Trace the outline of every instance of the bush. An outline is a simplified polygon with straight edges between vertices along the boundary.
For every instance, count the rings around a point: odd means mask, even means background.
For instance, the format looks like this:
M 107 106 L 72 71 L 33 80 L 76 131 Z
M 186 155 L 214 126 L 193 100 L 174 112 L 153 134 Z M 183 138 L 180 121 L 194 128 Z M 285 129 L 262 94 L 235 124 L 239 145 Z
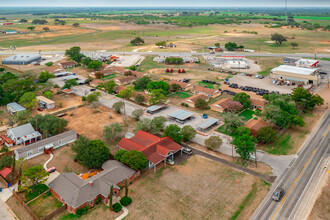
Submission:
M 4 147 L 6 146 L 2 147 L 2 150 L 1 148 L 0 153 L 7 152 L 9 151 L 8 147 Z
M 122 198 L 121 199 L 120 201 L 121 205 L 126 206 L 130 205 L 132 201 L 133 200 L 129 197 L 126 197 L 126 196 Z
M 97 206 L 101 201 L 101 197 L 98 197 L 98 198 L 95 203 Z
M 120 161 L 121 157 L 128 151 L 124 150 L 120 149 L 122 150 L 118 150 L 115 155 L 114 158 L 116 160 Z
M 87 213 L 89 208 L 87 205 L 86 207 L 77 209 L 76 214 L 77 216 L 81 216 L 86 213 Z
M 114 212 L 118 213 L 118 212 L 122 210 L 122 205 L 119 203 L 115 203 L 112 207 Z

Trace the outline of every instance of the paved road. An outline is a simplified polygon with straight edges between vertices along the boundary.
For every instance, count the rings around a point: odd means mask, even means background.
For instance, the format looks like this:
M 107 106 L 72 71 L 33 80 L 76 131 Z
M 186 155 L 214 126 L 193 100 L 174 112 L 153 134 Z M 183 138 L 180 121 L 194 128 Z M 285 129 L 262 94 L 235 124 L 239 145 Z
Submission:
M 282 177 L 278 183 L 274 185 L 272 189 L 264 201 L 251 218 L 256 220 L 281 219 L 294 219 L 295 213 L 301 201 L 308 186 L 310 180 L 314 175 L 317 170 L 322 168 L 320 162 L 324 161 L 324 157 L 327 157 L 330 152 L 330 111 L 328 111 L 317 128 L 303 147 L 302 151 L 299 153 L 298 157 L 289 169 Z M 277 186 L 283 187 L 285 194 L 281 202 L 275 202 L 271 200 L 271 194 Z
M 239 56 L 252 56 L 273 57 L 315 57 L 315 53 L 264 53 L 256 52 L 252 53 L 246 52 L 226 52 L 224 53 L 219 53 L 219 55 L 224 55 L 228 56 L 232 55 Z M 183 52 L 174 52 L 176 51 L 170 52 L 125 52 L 111 51 L 108 51 L 104 52 L 97 52 L 97 53 L 101 53 L 105 55 L 109 54 L 126 55 L 158 55 L 162 56 L 167 55 L 174 55 L 172 54 L 181 55 L 210 55 L 209 53 L 205 53 Z M 8 55 L 26 53 L 30 51 L 19 52 L 17 51 L 0 51 L 0 55 Z M 44 55 L 48 54 L 49 55 L 53 55 L 57 54 L 62 55 L 66 52 L 62 51 L 42 51 L 43 56 Z M 330 58 L 330 53 L 326 54 L 317 54 L 317 58 Z M 96 52 L 89 51 L 83 52 L 83 53 L 88 56 L 92 56 L 93 55 L 91 54 Z
M 4 202 L 0 200 L 0 219 L 3 220 L 15 220 L 14 216 L 12 214 L 9 209 Z

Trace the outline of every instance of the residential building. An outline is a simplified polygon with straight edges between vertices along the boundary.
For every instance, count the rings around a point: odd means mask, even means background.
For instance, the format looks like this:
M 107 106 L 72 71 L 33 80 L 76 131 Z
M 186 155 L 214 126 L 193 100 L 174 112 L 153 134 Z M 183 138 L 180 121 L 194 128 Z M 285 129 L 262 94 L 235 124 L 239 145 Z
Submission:
M 27 109 L 22 106 L 15 102 L 14 102 L 12 103 L 7 104 L 7 108 L 8 112 L 12 115 L 16 113 L 17 112 L 21 111 L 25 111 Z
M 117 85 L 125 85 L 133 82 L 136 81 L 137 78 L 133 75 L 128 75 L 130 76 L 123 76 L 115 78 L 114 80 Z
M 180 86 L 182 91 L 188 91 L 192 89 L 193 88 L 193 84 L 182 82 L 180 82 L 175 80 L 171 80 L 167 83 L 170 85 L 176 84 Z
M 285 65 L 281 65 L 277 67 L 272 69 L 269 76 L 272 79 L 282 80 L 287 81 L 304 84 L 306 85 L 308 84 L 319 85 L 321 82 L 321 78 L 318 73 L 319 69 L 315 68 L 314 69 L 308 68 L 304 68 L 295 66 Z
M 246 61 L 244 60 L 228 60 L 226 61 L 229 68 L 234 69 L 245 69 L 249 68 L 249 67 Z
M 59 64 L 63 67 L 61 68 L 66 68 L 64 69 L 68 68 L 71 68 L 76 66 L 78 64 L 74 61 L 66 61 L 68 62 L 63 62 Z
M 54 66 L 49 66 L 51 67 L 47 67 L 43 70 L 50 72 L 49 73 L 55 74 L 56 73 L 65 72 L 65 70 L 63 68 Z
M 300 59 L 294 63 L 296 65 L 294 66 L 308 68 L 313 68 L 317 67 L 319 62 L 318 60 L 304 59 Z
M 220 99 L 220 100 L 210 105 L 211 109 L 211 110 L 223 113 L 225 112 L 232 111 L 237 111 L 241 109 L 243 109 L 243 105 L 240 102 L 231 100 L 230 98 L 223 98 L 225 99 Z
M 143 92 L 139 92 L 135 91 L 131 99 L 135 101 L 136 96 L 140 95 L 144 97 L 145 99 L 145 101 L 140 104 L 144 104 L 149 106 L 150 105 L 149 101 L 151 97 L 149 97 L 151 96 Z
M 248 121 L 244 124 L 245 127 L 250 128 L 253 135 L 256 136 L 256 134 L 260 129 L 265 127 L 270 126 L 270 123 L 260 119 L 254 120 L 256 119 L 252 119 Z
M 104 81 L 99 79 L 95 79 L 93 80 L 89 83 L 91 87 L 96 87 L 100 85 L 100 84 L 104 84 L 106 82 Z
M 136 135 L 128 139 L 123 137 L 117 145 L 118 147 L 127 151 L 134 150 L 140 151 L 146 156 L 148 160 L 148 164 L 147 168 L 149 169 L 154 168 L 154 173 L 156 170 L 156 166 L 162 162 L 166 163 L 166 158 L 173 158 L 175 153 L 181 150 L 182 154 L 182 146 L 173 141 L 170 137 L 166 137 L 162 138 L 141 130 L 139 130 Z
M 203 94 L 198 94 L 193 96 L 192 96 L 185 99 L 186 100 L 182 101 L 190 107 L 195 107 L 195 104 L 198 99 L 202 99 L 206 101 L 207 102 L 209 101 L 209 97 Z
M 54 101 L 43 96 L 37 96 L 36 98 L 39 102 L 40 108 L 47 109 L 51 109 L 55 108 L 55 101 Z
M 144 73 L 136 71 L 126 69 L 123 73 L 124 74 L 129 74 L 129 73 L 134 76 L 138 78 L 142 78 L 142 77 L 150 75 L 148 73 Z
M 218 90 L 204 87 L 200 86 L 194 86 L 191 90 L 192 93 L 197 94 L 203 94 L 209 97 L 210 99 L 211 97 L 214 98 L 218 96 L 221 95 L 221 92 Z
M 129 86 L 116 86 L 114 89 L 115 93 L 118 94 L 119 94 L 120 91 L 124 90 Z
M 119 196 L 120 187 L 124 186 L 126 180 L 130 183 L 133 179 L 139 175 L 136 171 L 115 160 L 109 160 L 104 162 L 102 166 L 103 171 L 85 180 L 81 178 L 73 172 L 69 173 L 63 173 L 56 177 L 49 185 L 51 193 L 55 196 L 58 200 L 67 205 L 67 210 L 72 213 L 76 213 L 77 209 L 83 208 L 87 206 L 92 207 L 99 197 L 104 203 L 108 203 L 108 196 Z M 113 185 L 113 195 L 110 195 L 110 189 Z
M 1 138 L 7 147 L 13 146 L 13 144 L 19 145 L 20 144 L 26 145 L 31 144 L 38 141 L 42 139 L 42 135 L 37 131 L 36 132 L 30 123 L 29 123 L 13 128 L 7 130 L 7 134 L 5 136 L 1 136 Z
M 127 69 L 123 67 L 115 66 L 111 66 L 110 69 L 115 73 L 119 74 L 123 74 Z
M 30 159 L 39 155 L 46 153 L 51 153 L 56 149 L 69 144 L 73 142 L 77 139 L 77 134 L 74 130 L 71 130 L 55 135 L 45 139 L 23 147 L 19 148 L 14 151 L 16 160 L 18 160 L 22 158 L 26 159 Z
M 5 32 L 4 30 L 5 34 L 17 34 L 17 31 L 15 30 L 5 30 Z
M 18 54 L 20 55 L 15 55 L 8 57 L 2 59 L 2 64 L 15 65 L 27 65 L 34 62 L 39 62 L 41 59 L 41 55 L 39 54 Z
M 250 98 L 251 103 L 251 107 L 252 109 L 256 109 L 263 110 L 265 106 L 267 103 L 267 101 L 263 99 Z

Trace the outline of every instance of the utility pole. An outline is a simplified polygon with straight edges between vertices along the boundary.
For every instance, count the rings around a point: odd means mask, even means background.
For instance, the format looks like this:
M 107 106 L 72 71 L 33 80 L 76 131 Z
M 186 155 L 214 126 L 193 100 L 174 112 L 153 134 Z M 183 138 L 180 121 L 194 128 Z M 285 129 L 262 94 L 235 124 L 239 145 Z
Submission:
M 287 11 L 287 0 L 285 0 L 285 12 L 286 22 L 286 24 L 288 20 Z

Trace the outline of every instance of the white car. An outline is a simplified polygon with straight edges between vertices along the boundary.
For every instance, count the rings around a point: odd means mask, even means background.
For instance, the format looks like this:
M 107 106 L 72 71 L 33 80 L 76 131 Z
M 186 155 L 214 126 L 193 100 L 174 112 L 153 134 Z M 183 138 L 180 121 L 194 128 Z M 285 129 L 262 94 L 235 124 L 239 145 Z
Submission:
M 182 152 L 187 153 L 185 154 L 191 155 L 192 153 L 192 149 L 185 147 L 184 146 Z
M 176 163 L 172 160 L 174 159 L 168 158 L 167 157 L 166 162 L 170 165 L 172 166 Z

